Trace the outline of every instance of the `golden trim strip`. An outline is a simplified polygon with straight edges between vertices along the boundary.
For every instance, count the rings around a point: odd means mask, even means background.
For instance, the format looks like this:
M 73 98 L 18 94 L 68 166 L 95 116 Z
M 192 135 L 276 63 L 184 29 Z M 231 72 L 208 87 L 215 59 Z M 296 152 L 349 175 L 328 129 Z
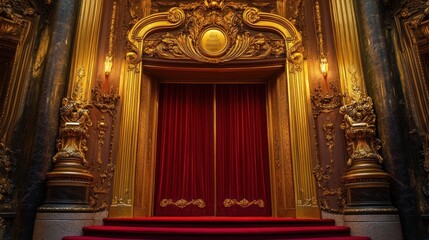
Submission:
M 260 208 L 264 208 L 265 206 L 265 205 L 264 201 L 260 199 L 256 200 L 250 201 L 245 198 L 239 201 L 236 199 L 225 199 L 223 203 L 224 206 L 229 208 L 230 207 L 234 206 L 232 205 L 237 205 L 243 208 L 246 208 L 252 205 L 256 205 Z
M 184 208 L 192 204 L 192 205 L 196 206 L 200 208 L 205 208 L 206 206 L 204 200 L 200 199 L 193 199 L 190 201 L 184 200 L 186 199 L 182 199 L 175 201 L 174 201 L 171 199 L 162 199 L 160 202 L 160 206 L 162 207 L 166 207 L 172 205 L 173 205 L 180 208 Z

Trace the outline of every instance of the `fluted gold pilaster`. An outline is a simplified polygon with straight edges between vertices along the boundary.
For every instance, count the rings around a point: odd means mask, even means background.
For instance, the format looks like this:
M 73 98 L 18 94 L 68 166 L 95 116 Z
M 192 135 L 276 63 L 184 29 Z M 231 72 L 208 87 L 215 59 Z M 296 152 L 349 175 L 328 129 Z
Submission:
M 96 68 L 99 45 L 99 39 L 102 19 L 103 1 L 82 0 L 76 30 L 73 56 L 70 71 L 70 78 L 67 97 L 69 97 L 77 91 L 81 94 L 83 99 L 87 102 L 91 99 L 91 89 L 92 83 L 96 77 L 97 66 Z M 86 75 L 82 80 L 81 86 L 76 87 L 75 75 L 79 68 L 85 69 Z
M 116 169 L 114 178 L 113 195 L 113 199 L 109 215 L 115 217 L 131 217 L 133 212 L 132 205 L 132 200 L 134 197 L 134 184 L 135 176 L 134 171 L 137 154 L 137 139 L 139 128 L 140 91 L 141 87 L 141 74 L 139 70 L 141 69 L 141 63 L 134 67 L 137 67 L 131 71 L 125 64 L 122 68 L 122 79 L 127 79 L 121 82 L 120 93 L 122 101 L 121 126 L 120 130 Z
M 365 82 L 363 81 L 364 77 L 362 76 L 363 70 L 361 62 L 362 60 L 360 50 L 359 37 L 356 22 L 354 0 L 331 0 L 330 3 L 330 10 L 332 15 L 332 19 L 334 34 L 336 54 L 338 62 L 338 70 L 340 78 L 341 87 L 341 91 L 343 94 L 352 92 L 352 84 L 350 81 L 350 71 L 360 74 L 356 78 L 356 83 L 365 93 Z
M 312 146 L 310 128 L 311 130 L 311 116 L 309 87 L 307 73 L 307 65 L 305 60 L 297 70 L 292 70 L 288 72 L 289 92 L 289 105 L 291 133 L 291 144 L 294 174 L 295 192 L 297 208 L 297 217 L 320 217 L 320 212 L 317 203 L 317 197 L 316 193 L 315 180 L 312 174 L 313 164 L 313 160 L 311 145 Z

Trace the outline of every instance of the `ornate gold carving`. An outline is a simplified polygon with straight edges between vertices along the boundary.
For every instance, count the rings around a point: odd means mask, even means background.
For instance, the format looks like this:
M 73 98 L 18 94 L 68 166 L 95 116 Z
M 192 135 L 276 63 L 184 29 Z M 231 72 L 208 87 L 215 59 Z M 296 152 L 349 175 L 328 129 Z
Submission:
M 302 199 L 298 199 L 297 201 L 297 205 L 303 207 L 311 207 L 317 205 L 317 202 L 316 197 L 310 197 L 312 198 Z
M 112 201 L 112 206 L 131 206 L 132 202 L 132 200 L 126 197 L 119 197 L 115 196 Z M 128 191 L 127 190 L 125 195 L 128 195 Z
M 92 122 L 89 117 L 89 113 L 90 105 L 84 105 L 83 102 L 71 100 L 64 98 L 60 110 L 61 119 L 60 138 L 57 146 L 58 150 L 57 154 L 53 158 L 53 162 L 56 164 L 61 164 L 61 160 L 65 159 L 74 158 L 79 164 L 87 165 L 87 162 L 85 158 L 85 153 L 87 149 L 86 144 L 88 127 L 92 125 Z
M 348 167 L 352 165 L 354 160 L 359 159 L 376 159 L 379 165 L 383 162 L 383 158 L 377 153 L 381 146 L 380 141 L 375 138 L 375 115 L 373 111 L 373 103 L 371 98 L 361 93 L 360 89 L 353 87 L 356 95 L 353 99 L 349 100 L 349 104 L 345 105 L 340 108 L 340 113 L 344 115 L 344 120 L 341 127 L 345 130 L 350 157 L 347 163 Z
M 67 186 L 74 185 L 89 185 L 89 183 L 93 178 L 93 177 L 88 170 L 88 163 L 85 157 L 85 153 L 87 150 L 88 128 L 93 124 L 89 116 L 89 111 L 93 107 L 78 100 L 64 98 L 60 110 L 60 129 L 59 138 L 57 141 L 57 149 L 58 151 L 53 158 L 54 168 L 52 171 L 47 173 L 48 186 L 59 185 L 63 185 Z M 77 87 L 73 95 L 81 99 L 81 93 L 79 93 L 79 88 Z M 78 72 L 78 78 L 81 79 L 84 74 L 84 70 Z M 78 80 L 78 85 L 80 84 Z
M 321 17 L 320 8 L 320 4 L 318 0 L 316 0 L 315 3 L 316 21 L 317 25 L 316 31 L 318 43 L 319 55 L 320 59 L 325 58 L 326 58 L 325 50 L 325 46 L 323 32 Z
M 22 15 L 28 15 L 30 16 L 35 14 L 36 12 L 35 8 L 32 1 L 28 1 L 8 0 L 0 0 L 0 14 L 4 14 L 9 18 L 15 22 L 20 24 L 24 22 L 23 21 Z
M 319 142 L 318 131 L 319 127 L 318 120 L 320 113 L 331 113 L 341 105 L 342 94 L 340 93 L 338 88 L 331 82 L 329 85 L 329 90 L 327 93 L 323 93 L 323 88 L 320 81 L 318 85 L 310 96 L 312 103 L 312 109 L 314 121 L 314 128 L 315 132 L 317 161 L 313 171 L 313 173 L 316 179 L 320 195 L 319 204 L 322 209 L 329 212 L 341 212 L 345 205 L 345 194 L 343 186 L 332 186 L 331 179 L 332 175 L 334 172 L 335 163 L 333 155 L 335 144 L 335 126 L 328 116 L 322 127 L 322 130 L 324 134 L 325 142 L 329 152 L 329 163 L 324 166 L 321 161 L 318 140 Z M 329 206 L 329 197 L 332 196 L 336 197 L 338 208 L 333 208 Z
M 212 63 L 226 62 L 236 59 L 261 59 L 269 57 L 282 57 L 285 53 L 285 45 L 280 37 L 272 34 L 255 34 L 245 29 L 242 23 L 245 16 L 255 17 L 257 15 L 243 15 L 244 10 L 247 9 L 247 5 L 235 3 L 228 3 L 213 1 L 209 2 L 205 1 L 204 5 L 194 3 L 180 6 L 186 16 L 186 27 L 177 33 L 167 33 L 161 36 L 157 35 L 148 37 L 144 44 L 144 54 L 151 57 L 158 56 L 156 57 L 171 59 L 192 59 L 198 61 Z M 255 18 L 250 21 L 257 21 Z
M 109 113 L 112 119 L 112 122 L 110 128 L 110 137 L 109 158 L 106 165 L 102 158 L 102 154 L 107 135 L 106 135 L 109 130 L 108 123 L 103 115 L 101 116 L 101 120 L 98 121 L 96 130 L 98 134 L 97 160 L 90 165 L 91 172 L 97 180 L 91 187 L 89 203 L 91 207 L 99 209 L 104 209 L 108 207 L 107 201 L 108 194 L 110 193 L 111 181 L 113 177 L 115 167 L 112 160 L 113 143 L 113 139 L 115 131 L 115 122 L 117 115 L 117 106 L 119 99 L 119 95 L 113 92 L 113 89 L 110 90 L 110 94 L 101 93 L 102 83 L 101 79 L 99 79 L 96 86 L 92 91 L 92 104 L 96 106 L 102 113 Z
M 316 87 L 310 97 L 312 103 L 313 117 L 316 118 L 321 114 L 319 113 L 328 113 L 333 111 L 341 105 L 342 95 L 339 91 L 338 87 L 336 87 L 333 83 L 329 83 L 329 92 L 325 93 L 323 93 L 323 88 L 319 81 L 319 83 L 317 87 Z
M 106 113 L 106 112 L 110 114 L 110 116 L 116 118 L 117 116 L 117 105 L 119 101 L 120 97 L 118 93 L 113 91 L 113 88 L 110 89 L 110 93 L 102 93 L 101 91 L 102 87 L 102 83 L 101 79 L 99 79 L 96 86 L 92 91 L 92 104 L 94 104 L 102 113 Z
M 0 36 L 8 39 L 9 40 L 16 41 L 17 43 L 20 39 L 22 32 L 23 34 L 24 28 L 24 24 L 19 24 L 11 20 L 1 17 L 0 18 Z
M 171 199 L 162 199 L 160 202 L 160 206 L 162 207 L 166 207 L 170 205 L 173 205 L 180 208 L 184 208 L 192 204 L 192 205 L 196 206 L 200 208 L 204 208 L 206 205 L 203 199 L 193 199 L 190 201 L 188 201 L 184 199 L 180 199 L 176 201 L 174 201 Z
M 12 174 L 14 173 L 15 163 L 16 161 L 14 157 L 15 153 L 10 149 L 0 142 L 0 209 L 10 210 L 13 208 L 12 204 L 14 191 L 15 187 L 15 182 L 12 178 Z
M 244 198 L 245 199 L 243 199 L 239 201 L 236 199 L 225 199 L 223 203 L 224 206 L 229 208 L 230 207 L 234 206 L 232 205 L 237 205 L 243 208 L 246 208 L 252 205 L 256 205 L 260 208 L 264 208 L 265 206 L 265 205 L 264 201 L 260 199 L 256 200 L 250 201 Z
M 201 49 L 203 53 L 210 57 L 215 57 L 223 54 L 225 51 L 229 43 L 228 44 L 228 39 L 225 32 L 221 29 L 214 27 L 205 30 L 201 33 L 200 42 Z
M 350 97 L 346 99 L 348 103 L 340 108 L 340 112 L 344 117 L 343 122 L 341 126 L 345 131 L 346 138 L 350 157 L 347 163 L 349 168 L 343 178 L 345 179 L 345 186 L 347 193 L 347 205 L 343 212 L 347 213 L 356 209 L 365 208 L 367 213 L 373 209 L 387 209 L 391 212 L 398 211 L 392 206 L 386 206 L 390 201 L 389 190 L 390 186 L 389 179 L 390 176 L 382 169 L 383 158 L 377 153 L 381 145 L 379 140 L 375 138 L 375 115 L 373 111 L 373 104 L 372 99 L 361 91 L 357 86 L 353 85 L 354 92 Z M 352 193 L 357 191 L 375 191 L 380 192 L 380 197 L 370 195 L 366 196 L 362 196 L 358 195 L 353 197 Z M 374 211 L 379 213 L 379 210 Z
M 426 0 L 414 0 L 412 1 L 407 1 L 398 12 L 395 18 L 394 36 L 402 36 L 394 38 L 396 57 L 396 62 L 398 62 L 398 68 L 400 72 L 404 95 L 407 96 L 407 106 L 410 110 L 415 121 L 415 128 L 409 132 L 415 137 L 420 136 L 423 154 L 417 156 L 420 167 L 421 166 L 424 184 L 422 191 L 427 199 L 429 199 L 429 140 L 429 116 L 426 111 L 429 107 L 429 82 L 425 73 L 424 66 L 421 55 L 427 53 L 429 38 L 429 2 Z

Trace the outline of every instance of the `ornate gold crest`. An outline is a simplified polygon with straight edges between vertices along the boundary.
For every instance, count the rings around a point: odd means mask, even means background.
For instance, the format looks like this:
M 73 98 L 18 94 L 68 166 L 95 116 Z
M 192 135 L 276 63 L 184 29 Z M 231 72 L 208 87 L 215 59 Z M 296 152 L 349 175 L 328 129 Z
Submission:
M 245 11 L 252 9 L 245 4 L 237 3 L 226 3 L 223 1 L 209 1 L 205 0 L 204 4 L 198 3 L 187 4 L 170 10 L 170 16 L 184 16 L 184 26 L 176 32 L 159 33 L 150 35 L 144 40 L 143 56 L 170 59 L 190 59 L 202 62 L 215 63 L 225 62 L 237 59 L 255 60 L 259 59 L 270 58 L 285 57 L 285 45 L 283 37 L 277 34 L 271 33 L 256 33 L 246 28 L 245 22 L 257 21 L 257 11 L 252 11 L 253 14 L 245 14 Z M 177 10 L 181 14 L 174 14 Z

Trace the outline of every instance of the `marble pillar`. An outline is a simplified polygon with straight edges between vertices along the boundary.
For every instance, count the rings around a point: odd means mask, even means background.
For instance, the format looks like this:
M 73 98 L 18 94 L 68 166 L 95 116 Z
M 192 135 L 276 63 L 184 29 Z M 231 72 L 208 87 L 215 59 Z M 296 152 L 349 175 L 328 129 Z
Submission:
M 398 208 L 403 231 L 404 239 L 422 239 L 420 235 L 423 232 L 421 228 L 421 223 L 417 207 L 418 206 L 415 189 L 412 184 L 412 177 L 410 174 L 411 163 L 407 153 L 406 129 L 405 124 L 402 120 L 404 111 L 400 110 L 401 92 L 399 87 L 400 82 L 396 74 L 396 64 L 392 62 L 395 58 L 391 54 L 391 50 L 389 47 L 389 39 L 386 38 L 387 29 L 384 22 L 384 15 L 386 11 L 382 1 L 366 0 L 359 0 L 355 2 L 357 9 L 359 35 L 361 36 L 362 54 L 364 65 L 364 72 L 368 93 L 374 99 L 375 113 L 377 116 L 377 128 L 382 145 L 381 151 L 384 159 L 384 165 L 385 169 L 391 176 L 391 191 L 393 204 Z
M 59 120 L 59 110 L 63 97 L 66 92 L 68 71 L 70 63 L 70 58 L 76 19 L 80 1 L 70 0 L 58 0 L 53 3 L 52 13 L 49 20 L 48 26 L 50 31 L 49 46 L 45 61 L 45 67 L 43 72 L 38 96 L 37 111 L 35 119 L 31 124 L 34 129 L 33 142 L 31 146 L 27 163 L 29 164 L 28 171 L 25 173 L 23 185 L 19 191 L 17 205 L 17 212 L 14 225 L 13 239 L 32 239 L 33 228 L 37 209 L 43 202 L 46 191 L 45 186 L 46 174 L 52 167 L 52 158 L 55 153 L 56 138 L 58 134 Z

